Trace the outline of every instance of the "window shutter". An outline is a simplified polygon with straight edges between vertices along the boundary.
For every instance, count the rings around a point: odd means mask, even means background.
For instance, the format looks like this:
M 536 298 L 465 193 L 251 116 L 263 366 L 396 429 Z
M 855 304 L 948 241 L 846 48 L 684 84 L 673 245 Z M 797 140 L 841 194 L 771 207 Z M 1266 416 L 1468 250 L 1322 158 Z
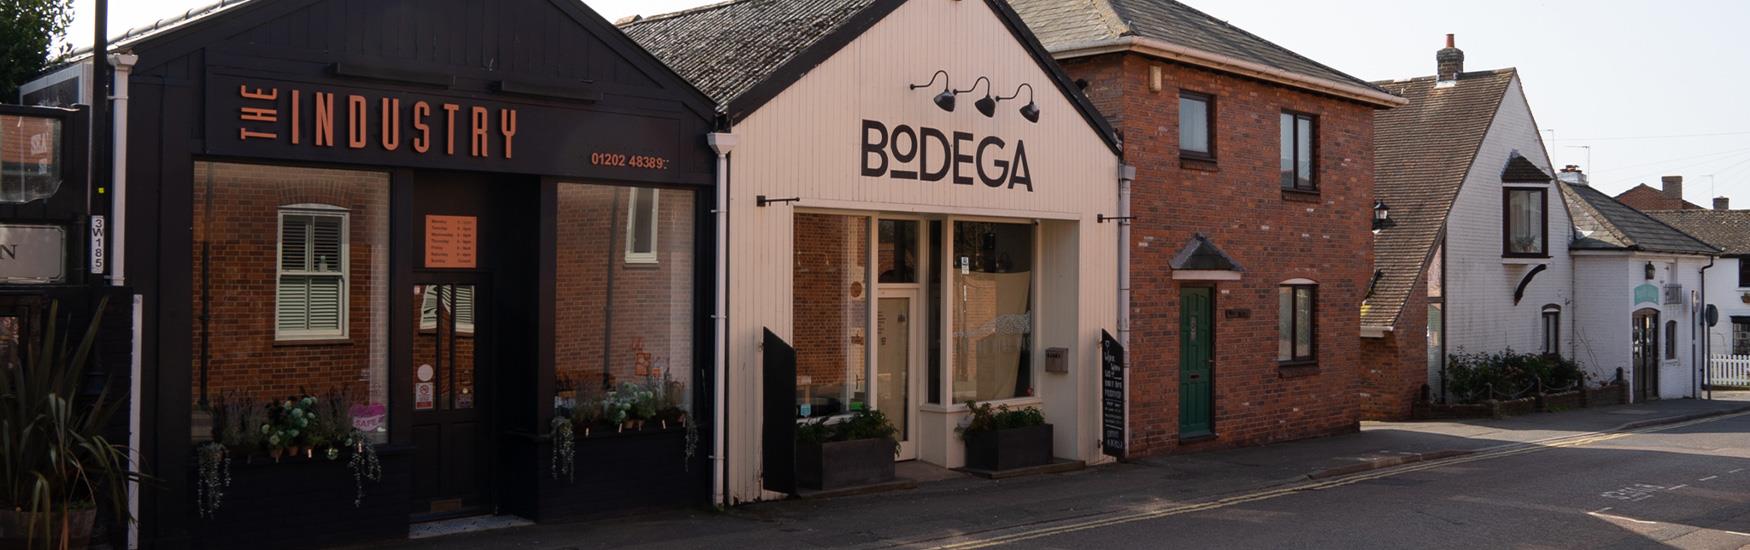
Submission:
M 474 323 L 475 290 L 474 286 L 456 286 L 455 291 L 456 298 L 455 315 L 458 326 L 472 327 Z
M 335 276 L 312 276 L 309 283 L 308 330 L 340 333 L 342 313 L 342 278 Z
M 308 271 L 308 266 L 311 217 L 306 215 L 285 215 L 282 220 L 280 249 L 281 255 L 281 271 Z
M 345 248 L 347 219 L 345 214 L 292 210 L 281 213 L 280 254 L 276 311 L 276 331 L 280 336 L 292 338 L 321 338 L 345 336 L 346 311 L 346 273 Z
M 307 319 L 306 315 L 309 291 L 308 277 L 296 276 L 281 276 L 279 284 L 277 300 L 277 327 L 279 331 L 300 331 L 307 330 Z
M 325 273 L 340 273 L 342 269 L 343 225 L 343 218 L 336 216 L 320 216 L 313 219 L 311 234 L 311 254 L 308 270 Z

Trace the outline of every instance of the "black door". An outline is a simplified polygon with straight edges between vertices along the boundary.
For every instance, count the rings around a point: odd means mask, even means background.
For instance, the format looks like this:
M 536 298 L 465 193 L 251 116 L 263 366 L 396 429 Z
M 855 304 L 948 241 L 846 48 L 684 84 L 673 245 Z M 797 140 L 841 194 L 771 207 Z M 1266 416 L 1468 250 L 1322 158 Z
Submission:
M 412 511 L 415 521 L 491 512 L 493 501 L 489 476 L 488 393 L 484 387 L 492 370 L 488 333 L 489 321 L 476 303 L 484 303 L 484 285 L 468 275 L 414 286 L 413 384 L 413 442 L 416 447 Z
M 1635 314 L 1633 334 L 1633 386 L 1636 401 L 1658 400 L 1659 390 L 1658 376 L 1660 364 L 1659 325 L 1659 312 L 1655 310 L 1644 310 Z
M 762 461 L 763 487 L 771 491 L 794 494 L 797 489 L 795 465 L 796 443 L 796 351 L 788 343 L 767 329 L 764 333 L 762 346 L 764 357 L 762 374 L 765 397 L 763 409 L 764 420 L 762 428 Z

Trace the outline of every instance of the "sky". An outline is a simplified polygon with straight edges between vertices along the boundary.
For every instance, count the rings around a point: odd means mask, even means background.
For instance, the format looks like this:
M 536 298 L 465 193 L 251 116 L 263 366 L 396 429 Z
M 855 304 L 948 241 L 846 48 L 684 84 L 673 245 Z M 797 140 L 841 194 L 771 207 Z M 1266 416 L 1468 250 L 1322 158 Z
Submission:
M 1709 207 L 1713 196 L 1729 196 L 1737 208 L 1750 208 L 1750 103 L 1738 97 L 1750 84 L 1750 48 L 1738 40 L 1743 22 L 1750 21 L 1750 3 L 1739 0 L 1684 0 L 1680 10 L 1669 0 L 1471 0 L 1456 3 L 1391 0 L 1183 0 L 1190 5 L 1322 63 L 1367 80 L 1385 80 L 1434 74 L 1434 55 L 1448 33 L 1455 33 L 1469 71 L 1517 66 L 1555 166 L 1582 165 L 1596 187 L 1613 194 L 1643 182 L 1659 188 L 1661 175 L 1684 175 L 1686 200 Z M 211 3 L 215 0 L 110 0 L 111 35 Z M 651 15 L 712 3 L 717 0 L 584 0 L 609 21 L 634 14 Z M 92 0 L 75 0 L 77 19 L 66 40 L 88 46 L 93 32 Z

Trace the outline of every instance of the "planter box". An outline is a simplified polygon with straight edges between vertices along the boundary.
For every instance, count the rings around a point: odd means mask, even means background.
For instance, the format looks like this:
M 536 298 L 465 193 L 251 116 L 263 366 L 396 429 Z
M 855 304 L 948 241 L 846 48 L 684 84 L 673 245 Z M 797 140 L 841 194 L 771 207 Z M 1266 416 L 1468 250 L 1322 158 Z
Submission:
M 818 490 L 833 490 L 887 482 L 895 479 L 895 465 L 894 442 L 883 438 L 814 444 L 798 443 L 796 457 L 797 482 L 803 487 Z
M 1586 399 L 1582 390 L 1574 390 L 1572 391 L 1540 395 L 1539 411 L 1544 412 L 1551 412 L 1577 409 L 1586 407 Z
M 345 454 L 339 460 L 286 458 L 277 464 L 265 456 L 256 456 L 250 461 L 234 456 L 231 465 L 231 484 L 225 491 L 221 506 L 210 519 L 199 517 L 192 498 L 187 501 L 193 548 L 310 548 L 363 543 L 407 538 L 411 476 L 411 448 L 377 448 L 383 471 L 381 482 L 365 482 L 365 499 L 354 507 L 356 485 Z M 198 480 L 198 474 L 191 468 L 190 480 Z M 194 488 L 191 483 L 187 494 L 193 496 Z
M 1002 430 L 968 432 L 964 434 L 967 468 L 991 471 L 998 471 L 1047 465 L 1053 461 L 1052 450 L 1053 431 L 1050 423 L 1039 426 Z
M 704 433 L 689 464 L 685 428 L 673 427 L 663 430 L 648 425 L 644 430 L 619 432 L 600 431 L 575 439 L 575 481 L 554 478 L 552 472 L 551 441 L 528 447 L 533 451 L 522 460 L 532 460 L 531 468 L 521 469 L 522 482 L 507 480 L 508 484 L 533 487 L 536 499 L 532 506 L 513 497 L 505 499 L 506 509 L 541 522 L 563 522 L 612 518 L 654 511 L 706 505 L 709 501 L 709 441 Z
M 1616 384 L 1597 388 L 1584 390 L 1585 406 L 1590 407 L 1609 406 L 1627 403 L 1627 384 Z
M 1491 409 L 1492 417 L 1498 419 L 1531 414 L 1537 411 L 1538 398 L 1536 396 L 1510 400 L 1491 400 L 1487 402 Z

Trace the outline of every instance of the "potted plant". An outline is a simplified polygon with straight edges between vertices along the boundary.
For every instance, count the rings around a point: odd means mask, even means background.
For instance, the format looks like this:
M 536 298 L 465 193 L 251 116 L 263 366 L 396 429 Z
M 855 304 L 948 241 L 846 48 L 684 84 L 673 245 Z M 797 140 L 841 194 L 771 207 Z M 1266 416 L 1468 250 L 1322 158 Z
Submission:
M 106 425 L 122 401 L 114 398 L 108 383 L 97 396 L 80 395 L 103 310 L 108 306 L 107 299 L 101 301 L 75 348 L 58 336 L 60 320 L 58 303 L 49 306 L 48 317 L 20 363 L 0 365 L 0 548 L 82 548 L 88 545 L 99 505 L 115 517 L 131 521 L 126 504 L 127 484 L 143 477 L 130 468 L 127 449 L 103 436 Z
M 804 487 L 819 490 L 829 490 L 888 482 L 895 477 L 894 459 L 899 450 L 898 433 L 882 412 L 873 410 L 860 410 L 836 423 L 823 419 L 807 422 L 798 427 L 796 458 L 797 481 Z
M 989 471 L 1000 471 L 1046 465 L 1052 462 L 1053 427 L 1046 422 L 1041 412 L 1035 406 L 1012 411 L 1007 405 L 994 406 L 974 402 L 967 405 L 972 414 L 967 425 L 958 430 L 965 444 L 966 468 Z

